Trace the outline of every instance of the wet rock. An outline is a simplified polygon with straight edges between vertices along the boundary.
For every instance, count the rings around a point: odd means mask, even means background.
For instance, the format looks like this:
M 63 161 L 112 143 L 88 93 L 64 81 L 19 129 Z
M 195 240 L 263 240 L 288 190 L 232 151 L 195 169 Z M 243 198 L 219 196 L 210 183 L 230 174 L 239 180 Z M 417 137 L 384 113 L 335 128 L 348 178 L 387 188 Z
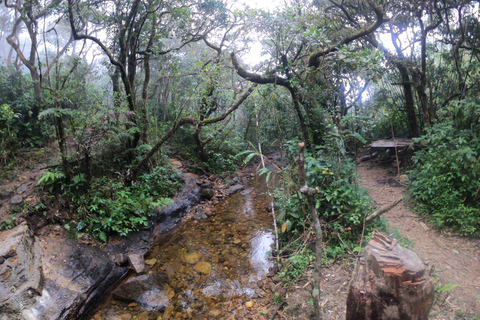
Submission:
M 17 190 L 17 194 L 23 194 L 27 189 L 27 184 L 22 184 Z
M 207 262 L 199 262 L 194 266 L 194 270 L 200 273 L 207 274 L 211 273 L 212 269 L 211 264 Z
M 86 313 L 111 286 L 125 273 L 126 269 L 117 266 L 107 254 L 97 247 L 89 246 L 80 246 L 72 240 L 59 237 L 41 239 L 38 244 L 40 252 L 35 255 L 41 259 L 44 283 L 40 296 L 35 296 L 35 303 L 31 306 L 22 305 L 22 310 L 23 319 L 75 319 Z
M 247 195 L 253 192 L 253 190 L 249 189 L 245 189 L 247 190 L 243 190 L 241 193 L 241 195 Z
M 245 189 L 245 185 L 243 185 L 237 184 L 232 186 L 227 190 L 228 194 L 233 194 L 244 189 Z
M 15 318 L 22 318 L 21 313 L 27 308 L 35 303 L 35 298 L 41 294 L 43 285 L 41 269 L 41 261 L 38 255 L 39 247 L 35 240 L 34 236 L 26 225 L 21 225 L 11 229 L 0 233 L 0 256 L 1 260 L 0 269 L 0 301 L 0 314 L 8 314 Z
M 162 318 L 164 319 L 162 320 L 168 320 L 170 317 L 174 309 L 174 307 L 172 306 L 168 306 L 165 310 L 165 311 Z
M 140 320 L 148 320 L 148 313 L 141 313 L 137 315 L 137 319 Z
M 200 193 L 200 197 L 203 199 L 205 199 L 210 200 L 214 195 L 214 190 L 210 188 L 202 188 Z
M 19 204 L 23 202 L 23 198 L 22 195 L 14 195 L 11 199 L 11 201 L 10 199 L 11 204 Z
M 207 218 L 206 211 L 201 208 L 197 208 L 194 213 L 193 218 L 195 220 L 203 220 Z
M 191 264 L 195 264 L 202 258 L 202 254 L 200 252 L 196 251 L 188 253 L 187 253 L 183 256 L 183 260 L 187 263 Z
M 141 273 L 145 272 L 146 266 L 145 268 L 145 263 L 143 255 L 137 254 L 128 254 L 128 260 L 131 267 L 137 274 L 141 274 Z
M 218 310 L 214 309 L 208 312 L 208 316 L 211 318 L 217 318 L 221 316 L 222 314 L 222 312 Z
M 170 303 L 167 294 L 170 288 L 167 284 L 168 278 L 165 273 L 153 273 L 151 274 L 138 276 L 131 278 L 112 292 L 113 297 L 118 300 L 129 302 L 134 302 L 145 310 L 150 310 L 163 311 Z
M 157 259 L 154 258 L 152 259 L 145 260 L 145 264 L 149 266 L 154 266 L 156 264 L 157 260 Z

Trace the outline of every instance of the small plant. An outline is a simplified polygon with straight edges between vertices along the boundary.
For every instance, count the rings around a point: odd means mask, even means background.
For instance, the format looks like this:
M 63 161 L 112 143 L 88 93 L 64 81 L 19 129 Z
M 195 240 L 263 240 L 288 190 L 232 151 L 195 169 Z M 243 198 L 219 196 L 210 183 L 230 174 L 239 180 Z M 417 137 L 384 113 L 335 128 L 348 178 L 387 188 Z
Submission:
M 1 221 L 0 224 L 0 231 L 11 229 L 15 227 L 16 225 L 16 218 L 13 216 Z
M 56 188 L 60 187 L 61 183 L 62 183 L 64 178 L 65 178 L 65 174 L 61 172 L 57 171 L 45 171 L 47 172 L 43 172 L 41 177 L 37 183 L 37 185 L 41 185 L 44 187 L 48 188 L 48 190 L 52 193 Z
M 280 273 L 280 277 L 285 281 L 297 279 L 305 275 L 307 268 L 315 259 L 315 255 L 309 250 L 306 250 L 302 253 L 298 253 L 293 255 L 286 259 L 284 269 Z

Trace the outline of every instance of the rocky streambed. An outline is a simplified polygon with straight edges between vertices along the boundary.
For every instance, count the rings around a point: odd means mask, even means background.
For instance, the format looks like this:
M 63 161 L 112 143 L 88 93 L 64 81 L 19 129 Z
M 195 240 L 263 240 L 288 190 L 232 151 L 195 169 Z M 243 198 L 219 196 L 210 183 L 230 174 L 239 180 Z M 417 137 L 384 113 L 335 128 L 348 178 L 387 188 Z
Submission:
M 192 219 L 162 237 L 160 241 L 146 257 L 146 274 L 132 276 L 113 291 L 110 299 L 99 308 L 91 318 L 96 319 L 233 319 L 268 319 L 277 306 L 271 303 L 275 300 L 275 293 L 282 293 L 283 289 L 279 284 L 280 280 L 271 271 L 274 262 L 268 258 L 274 240 L 272 216 L 266 210 L 269 200 L 265 194 L 267 184 L 260 178 L 251 175 L 245 189 L 239 187 L 230 190 L 236 193 L 218 203 L 208 218 L 200 221 Z
M 245 174 L 219 187 L 205 179 L 200 181 L 187 176 L 185 187 L 174 204 L 157 213 L 151 222 L 151 227 L 129 235 L 112 239 L 107 245 L 101 245 L 85 237 L 69 239 L 61 226 L 48 226 L 34 234 L 27 223 L 0 233 L 0 320 L 24 319 L 189 319 L 234 319 L 246 317 L 256 319 L 267 319 L 277 307 L 272 304 L 276 294 L 284 292 L 278 280 L 270 270 L 274 263 L 267 258 L 274 240 L 272 218 L 267 209 L 266 182 L 251 174 Z M 182 219 L 188 212 L 192 219 Z M 110 292 L 109 298 L 104 295 Z

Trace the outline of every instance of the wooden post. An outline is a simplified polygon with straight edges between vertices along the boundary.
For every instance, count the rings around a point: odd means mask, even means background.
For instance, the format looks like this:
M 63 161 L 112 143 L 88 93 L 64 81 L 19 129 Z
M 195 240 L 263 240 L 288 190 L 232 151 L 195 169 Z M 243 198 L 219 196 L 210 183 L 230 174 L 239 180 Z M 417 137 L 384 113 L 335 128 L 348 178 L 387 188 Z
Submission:
M 375 231 L 373 237 L 366 248 L 363 268 L 360 270 L 359 277 L 350 287 L 347 302 L 346 320 L 427 320 L 429 312 L 434 300 L 434 283 L 426 273 L 426 267 L 415 253 L 400 246 L 397 241 Z

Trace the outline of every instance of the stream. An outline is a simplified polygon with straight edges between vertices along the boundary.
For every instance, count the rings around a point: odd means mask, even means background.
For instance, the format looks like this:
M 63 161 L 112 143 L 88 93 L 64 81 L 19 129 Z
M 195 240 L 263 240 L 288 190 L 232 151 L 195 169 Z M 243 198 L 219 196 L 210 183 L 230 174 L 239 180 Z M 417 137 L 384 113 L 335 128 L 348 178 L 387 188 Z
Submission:
M 260 319 L 266 317 L 274 297 L 276 277 L 274 283 L 269 272 L 274 263 L 268 258 L 274 242 L 273 221 L 271 214 L 266 210 L 269 200 L 266 194 L 267 188 L 264 177 L 250 176 L 245 190 L 232 195 L 216 204 L 214 215 L 202 221 L 188 220 L 166 235 L 161 243 L 156 245 L 146 258 L 147 270 L 145 274 L 131 277 L 114 290 L 110 298 L 97 310 L 91 319 L 119 319 L 123 320 L 136 319 L 146 320 L 187 319 Z

